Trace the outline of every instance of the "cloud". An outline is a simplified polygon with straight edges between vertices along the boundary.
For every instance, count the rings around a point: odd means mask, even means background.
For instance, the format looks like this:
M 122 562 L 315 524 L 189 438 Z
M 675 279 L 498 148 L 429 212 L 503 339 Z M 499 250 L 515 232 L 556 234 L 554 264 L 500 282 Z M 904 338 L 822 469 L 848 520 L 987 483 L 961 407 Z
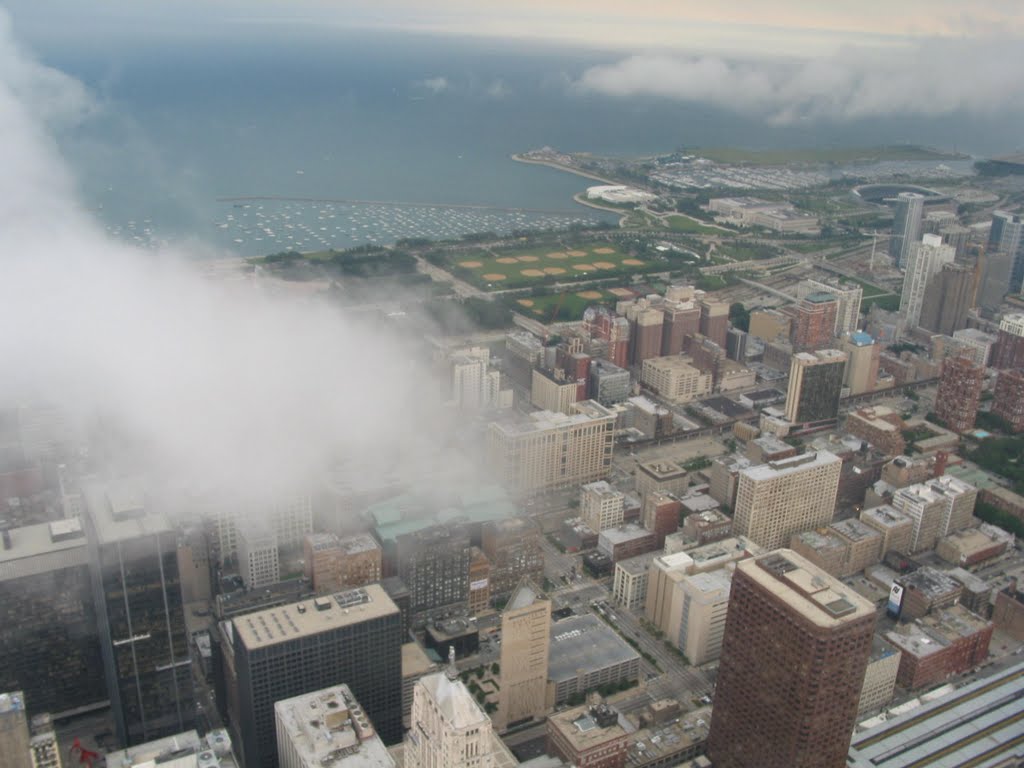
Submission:
M 486 88 L 484 92 L 487 97 L 493 99 L 502 99 L 507 97 L 511 92 L 502 80 L 498 79 L 490 83 Z
M 832 56 L 803 60 L 736 60 L 713 56 L 687 57 L 651 54 L 636 55 L 612 64 L 588 68 L 574 84 L 579 90 L 623 97 L 641 95 L 686 101 L 708 102 L 740 112 L 765 115 L 774 122 L 787 123 L 801 118 L 843 120 L 895 115 L 938 116 L 962 111 L 988 115 L 1020 109 L 1024 83 L 1018 73 L 1024 69 L 1024 48 L 1012 40 L 956 41 L 934 39 L 907 47 L 886 49 L 845 47 Z
M 451 86 L 447 78 L 441 76 L 420 80 L 419 85 L 433 94 L 438 94 L 443 92 L 449 90 Z
M 184 485 L 217 489 L 251 501 L 275 494 L 309 490 L 316 477 L 330 472 L 338 482 L 366 486 L 399 473 L 402 479 L 431 478 L 440 485 L 455 469 L 471 475 L 476 468 L 447 448 L 454 428 L 438 404 L 436 381 L 417 362 L 416 347 L 368 322 L 358 323 L 325 303 L 277 299 L 261 290 L 259 283 L 210 279 L 196 268 L 192 253 L 143 251 L 108 237 L 75 198 L 73 181 L 40 117 L 78 111 L 85 91 L 77 82 L 41 67 L 18 50 L 0 13 L 0 234 L 0 355 L 6 372 L 0 381 L 0 407 L 32 400 L 66 407 L 78 423 L 99 424 L 125 440 L 120 454 L 143 459 L 146 469 Z M 41 105 L 29 85 L 41 76 L 48 86 Z

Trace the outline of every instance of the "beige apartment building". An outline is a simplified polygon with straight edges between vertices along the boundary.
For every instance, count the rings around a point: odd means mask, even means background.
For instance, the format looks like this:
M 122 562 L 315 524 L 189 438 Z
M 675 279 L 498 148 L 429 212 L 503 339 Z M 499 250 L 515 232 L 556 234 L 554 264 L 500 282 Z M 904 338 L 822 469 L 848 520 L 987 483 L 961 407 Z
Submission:
M 634 611 L 641 611 L 645 605 L 651 561 L 658 555 L 654 553 L 647 553 L 638 556 L 618 561 L 615 565 L 613 581 L 612 598 L 615 603 Z
M 842 462 L 838 457 L 827 451 L 817 451 L 745 469 L 739 472 L 733 527 L 734 534 L 746 536 L 759 546 L 772 550 L 787 546 L 793 534 L 829 525 L 833 516 Z
M 533 414 L 526 420 L 491 422 L 487 435 L 487 454 L 489 463 L 499 480 L 512 492 L 527 495 L 557 488 L 564 488 L 605 478 L 610 471 L 614 441 L 615 413 L 595 401 L 588 400 L 573 404 L 571 416 L 544 410 Z
M 577 396 L 579 388 L 576 382 L 558 378 L 541 370 L 534 369 L 532 373 L 531 396 L 531 402 L 534 406 L 549 411 L 569 415 L 573 404 L 577 401 Z
M 690 575 L 678 582 L 682 600 L 678 632 L 668 637 L 689 660 L 691 664 L 700 665 L 718 658 L 723 638 L 730 593 L 732 571 L 724 567 L 714 571 Z
M 546 710 L 551 618 L 551 601 L 528 580 L 523 579 L 506 606 L 501 619 L 502 644 L 500 657 L 501 685 L 498 710 L 494 717 L 495 726 L 502 731 L 510 725 L 528 719 L 542 716 Z
M 641 382 L 667 400 L 674 403 L 685 403 L 710 394 L 713 386 L 713 377 L 711 373 L 705 373 L 693 366 L 688 358 L 678 356 L 657 357 L 644 360 L 641 372 Z
M 580 511 L 583 522 L 592 530 L 598 533 L 610 528 L 615 528 L 623 524 L 624 514 L 624 494 L 611 487 L 607 482 L 602 480 L 586 484 L 581 487 L 580 500 Z

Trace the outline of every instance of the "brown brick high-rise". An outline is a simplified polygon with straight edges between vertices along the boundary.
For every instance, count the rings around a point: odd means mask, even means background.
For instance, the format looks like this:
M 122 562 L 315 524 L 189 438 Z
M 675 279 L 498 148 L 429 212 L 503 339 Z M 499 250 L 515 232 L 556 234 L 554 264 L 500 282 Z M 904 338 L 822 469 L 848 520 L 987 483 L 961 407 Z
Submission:
M 984 377 L 984 368 L 976 364 L 967 356 L 946 359 L 943 364 L 942 371 L 935 401 L 934 412 L 947 428 L 959 434 L 974 429 Z
M 873 605 L 796 553 L 785 549 L 738 563 L 733 579 L 707 750 L 715 768 L 844 768 L 856 717 L 859 699 L 870 652 L 876 617 Z
M 808 295 L 798 304 L 794 323 L 792 343 L 796 351 L 813 351 L 833 346 L 832 341 L 835 334 L 836 319 L 839 303 L 834 295 L 822 292 L 816 292 Z
M 999 373 L 995 388 L 994 399 L 992 413 L 1005 419 L 1015 433 L 1024 430 L 1024 369 L 1002 371 Z

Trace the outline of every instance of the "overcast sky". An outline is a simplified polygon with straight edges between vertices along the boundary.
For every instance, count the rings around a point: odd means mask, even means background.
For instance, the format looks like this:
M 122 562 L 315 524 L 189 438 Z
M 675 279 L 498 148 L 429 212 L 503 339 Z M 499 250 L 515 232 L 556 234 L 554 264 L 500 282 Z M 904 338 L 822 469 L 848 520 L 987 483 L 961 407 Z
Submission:
M 1024 38 L 1024 4 L 1018 0 L 862 0 L 855 2 L 808 0 L 734 0 L 722 4 L 702 0 L 584 0 L 430 0 L 175 0 L 91 0 L 87 4 L 77 0 L 14 0 L 6 5 L 33 36 L 78 36 L 86 26 L 113 31 L 148 26 L 153 34 L 180 28 L 202 33 L 205 23 L 213 21 L 274 24 L 335 24 L 342 27 L 378 27 L 445 34 L 555 41 L 618 50 L 666 49 L 797 55 L 818 55 L 849 43 L 887 45 L 934 37 L 975 39 L 989 37 Z

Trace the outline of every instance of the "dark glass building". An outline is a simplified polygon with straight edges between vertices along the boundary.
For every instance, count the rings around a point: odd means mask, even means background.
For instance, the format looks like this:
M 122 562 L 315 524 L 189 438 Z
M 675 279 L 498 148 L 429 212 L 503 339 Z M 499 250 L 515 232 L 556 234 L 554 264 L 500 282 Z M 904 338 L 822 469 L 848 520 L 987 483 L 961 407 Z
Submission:
M 847 359 L 847 355 L 837 350 L 826 349 L 808 353 L 797 353 L 792 356 L 785 411 L 785 419 L 794 424 L 805 424 L 825 421 L 837 418 Z
M 236 617 L 221 625 L 221 650 L 230 725 L 235 745 L 240 745 L 245 768 L 276 768 L 278 764 L 274 712 L 274 702 L 346 683 L 365 710 L 381 738 L 389 745 L 402 739 L 401 619 L 399 610 L 380 585 L 374 585 L 315 598 Z
M 49 712 L 57 716 L 96 704 L 103 704 L 108 698 L 98 629 L 89 573 L 89 550 L 81 522 L 75 518 L 13 529 L 3 532 L 3 547 L 0 551 L 0 690 L 22 690 L 30 713 Z
M 462 525 L 437 525 L 418 531 L 397 536 L 394 547 L 397 574 L 410 591 L 410 611 L 414 616 L 440 607 L 468 603 L 471 537 L 468 529 Z
M 129 746 L 180 733 L 195 727 L 195 700 L 180 587 L 176 546 L 177 538 L 166 517 L 147 508 L 140 489 L 128 482 L 108 485 L 90 485 L 85 488 L 86 525 L 90 529 L 91 573 L 108 692 L 120 741 Z

